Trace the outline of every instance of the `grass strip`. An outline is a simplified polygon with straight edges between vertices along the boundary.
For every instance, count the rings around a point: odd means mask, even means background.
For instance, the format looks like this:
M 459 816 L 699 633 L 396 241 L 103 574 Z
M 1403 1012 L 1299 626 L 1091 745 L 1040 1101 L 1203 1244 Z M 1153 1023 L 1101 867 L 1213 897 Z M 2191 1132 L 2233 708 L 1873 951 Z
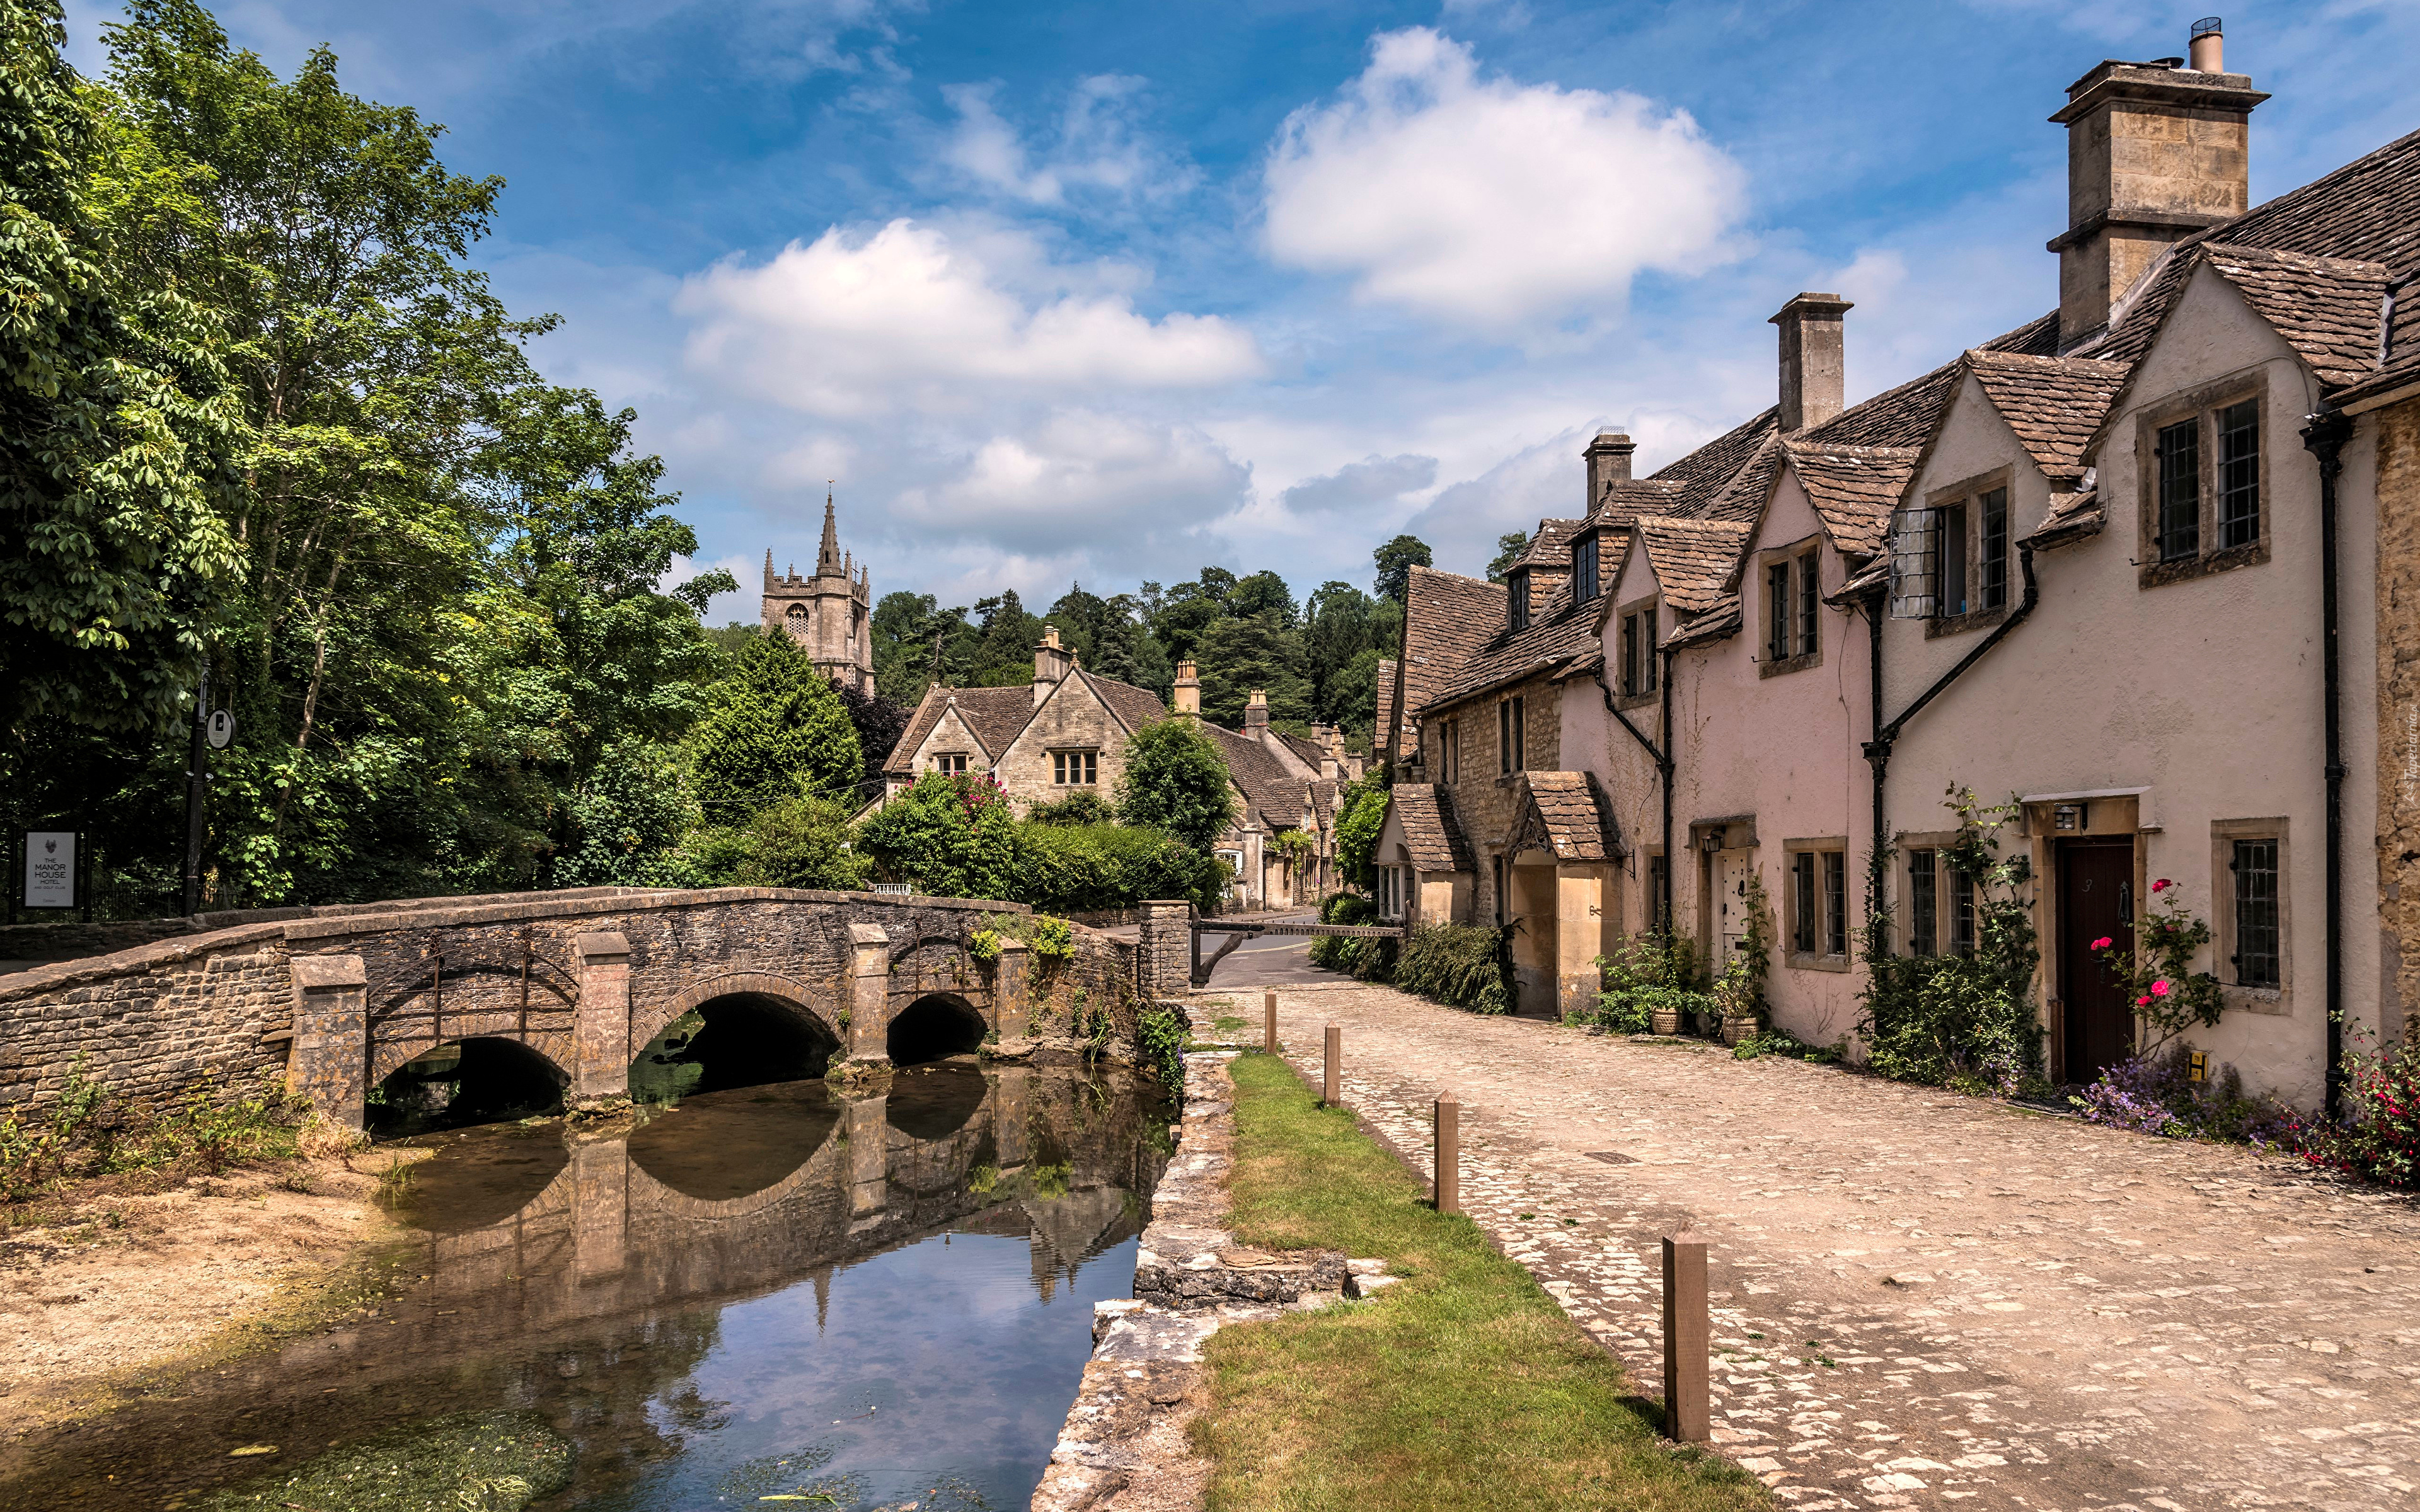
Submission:
M 1619 1365 L 1583 1334 L 1521 1266 L 1500 1256 L 1467 1217 L 1437 1215 L 1404 1164 L 1358 1130 L 1349 1110 L 1325 1109 L 1283 1061 L 1251 1053 L 1233 1061 L 1237 1132 L 1232 1226 L 1241 1242 L 1276 1249 L 1321 1246 L 1384 1259 L 1407 1281 L 1371 1301 L 1218 1333 L 1209 1343 L 1213 1401 L 1191 1427 L 1194 1447 L 1217 1464 L 1207 1502 L 1213 1512 L 1382 1508 L 1393 1512 L 1541 1506 L 1640 1509 L 1766 1509 L 1773 1504 L 1758 1481 L 1717 1457 L 1659 1439 L 1660 1405 L 1634 1392 Z

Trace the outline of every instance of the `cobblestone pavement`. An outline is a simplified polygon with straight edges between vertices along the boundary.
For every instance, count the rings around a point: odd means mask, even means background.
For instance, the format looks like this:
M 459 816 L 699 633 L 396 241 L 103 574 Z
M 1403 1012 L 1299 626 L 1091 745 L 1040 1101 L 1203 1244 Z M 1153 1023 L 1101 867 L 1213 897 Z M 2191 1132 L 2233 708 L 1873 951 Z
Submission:
M 1324 1025 L 1342 1026 L 1345 1102 L 1420 1169 L 1428 1166 L 1431 1100 L 1449 1088 L 1463 1102 L 1465 1209 L 1645 1385 L 1660 1381 L 1659 1236 L 1689 1225 L 1710 1240 L 1715 1446 L 1760 1475 L 1787 1507 L 2097 1508 L 2420 1508 L 2420 1202 L 2335 1182 L 2243 1149 L 2164 1141 L 1783 1059 L 1739 1061 L 1714 1045 L 1594 1037 L 1559 1026 L 1477 1017 L 1358 984 L 1280 989 L 1280 1030 L 1290 1059 L 1316 1082 Z M 1235 1003 L 1258 1036 L 1256 993 Z

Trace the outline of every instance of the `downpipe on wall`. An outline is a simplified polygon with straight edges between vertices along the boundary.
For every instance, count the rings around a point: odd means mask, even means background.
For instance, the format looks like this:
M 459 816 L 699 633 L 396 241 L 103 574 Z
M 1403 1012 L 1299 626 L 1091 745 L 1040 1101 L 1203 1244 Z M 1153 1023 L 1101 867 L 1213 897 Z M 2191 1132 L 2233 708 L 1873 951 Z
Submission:
M 1675 763 L 1669 749 L 1649 739 L 1617 706 L 1606 678 L 1602 657 L 1595 674 L 1606 710 L 1656 763 L 1661 792 L 1663 867 L 1659 899 L 1660 918 L 1668 923 L 1672 918 L 1673 853 L 1673 781 Z M 1668 739 L 1671 726 L 1671 689 L 1672 648 L 1660 646 L 1655 651 L 1661 664 L 1661 728 Z
M 2320 492 L 2320 548 L 2323 627 L 2323 695 L 2325 807 L 2325 1041 L 2324 1113 L 2331 1120 L 2340 1116 L 2344 1083 L 2342 949 L 2343 785 L 2349 771 L 2343 760 L 2341 731 L 2337 549 L 2338 483 L 2342 469 L 2342 449 L 2353 431 L 2351 419 L 2336 409 L 2308 415 L 2301 439 L 2319 463 Z

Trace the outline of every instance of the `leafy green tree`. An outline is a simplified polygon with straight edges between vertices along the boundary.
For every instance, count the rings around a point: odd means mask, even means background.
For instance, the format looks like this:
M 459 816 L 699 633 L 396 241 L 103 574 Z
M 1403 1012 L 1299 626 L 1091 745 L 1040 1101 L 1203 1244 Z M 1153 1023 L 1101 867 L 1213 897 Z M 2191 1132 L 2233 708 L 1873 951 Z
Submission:
M 1379 597 L 1401 605 L 1407 599 L 1409 568 L 1414 565 L 1433 566 L 1433 552 L 1427 544 L 1409 534 L 1400 534 L 1375 549 L 1373 556 L 1377 571 L 1373 591 Z
M 1116 792 L 1119 819 L 1126 825 L 1156 826 L 1205 854 L 1233 821 L 1235 810 L 1231 776 L 1217 745 L 1188 717 L 1173 717 L 1146 725 L 1128 739 Z
M 1299 636 L 1284 627 L 1273 610 L 1250 618 L 1215 621 L 1197 646 L 1204 715 L 1218 724 L 1240 725 L 1250 692 L 1256 689 L 1265 692 L 1272 721 L 1307 722 L 1313 714 L 1313 689 L 1303 670 L 1304 656 Z
M 0 15 L 0 282 L 8 295 L 0 320 L 0 721 L 10 734 L 10 787 L 24 784 L 23 729 L 28 719 L 112 733 L 162 733 L 185 710 L 211 623 L 240 565 L 230 525 L 242 492 L 236 461 L 244 441 L 241 405 L 225 367 L 226 341 L 219 322 L 155 267 L 123 255 L 127 239 L 110 218 L 111 185 L 150 168 L 97 120 L 60 53 L 65 31 L 53 0 L 10 0 Z
M 1142 622 L 1141 607 L 1135 595 L 1120 594 L 1107 601 L 1112 611 L 1102 625 L 1087 667 L 1097 674 L 1153 690 L 1166 699 L 1173 683 L 1172 668 L 1160 642 L 1149 633 Z
M 1180 582 L 1163 594 L 1156 583 L 1145 582 L 1142 587 L 1152 631 L 1171 665 L 1196 654 L 1199 640 L 1211 625 L 1226 615 L 1227 597 L 1237 582 L 1233 574 L 1220 567 L 1204 567 L 1194 582 Z
M 682 880 L 674 856 L 683 839 L 699 824 L 699 807 L 687 783 L 675 748 L 640 740 L 624 740 L 608 748 L 583 785 L 566 805 L 565 843 L 553 859 L 552 880 L 559 887 L 678 885 Z
M 1349 785 L 1339 797 L 1335 838 L 1340 871 L 1348 883 L 1366 891 L 1374 886 L 1374 855 L 1388 810 L 1389 793 L 1382 781 L 1373 775 Z
M 925 773 L 892 798 L 861 826 L 858 843 L 883 875 L 913 883 L 921 890 L 936 896 L 1013 900 L 1016 882 L 1016 824 L 1009 799 L 990 778 Z
M 1249 618 L 1267 614 L 1274 616 L 1282 628 L 1294 628 L 1298 608 L 1283 577 L 1273 571 L 1264 570 L 1238 579 L 1226 596 L 1222 611 L 1230 618 Z
M 1374 733 L 1380 654 L 1375 648 L 1361 652 L 1353 661 L 1331 675 L 1322 693 L 1322 711 L 1326 720 L 1346 730 L 1350 735 L 1367 739 Z
M 860 890 L 871 880 L 872 862 L 851 848 L 850 805 L 831 798 L 802 796 L 783 801 L 760 811 L 749 825 L 750 853 L 737 869 L 736 881 L 747 886 L 829 890 Z
M 865 765 L 846 707 L 833 683 L 787 634 L 777 631 L 760 634 L 749 643 L 728 678 L 718 688 L 718 702 L 690 733 L 699 798 L 709 822 L 740 825 L 761 810 L 803 795 L 846 798 L 859 782 Z
M 1527 532 L 1513 531 L 1498 536 L 1497 554 L 1488 564 L 1486 576 L 1490 581 L 1503 582 L 1512 569 L 1528 550 L 1528 537 Z

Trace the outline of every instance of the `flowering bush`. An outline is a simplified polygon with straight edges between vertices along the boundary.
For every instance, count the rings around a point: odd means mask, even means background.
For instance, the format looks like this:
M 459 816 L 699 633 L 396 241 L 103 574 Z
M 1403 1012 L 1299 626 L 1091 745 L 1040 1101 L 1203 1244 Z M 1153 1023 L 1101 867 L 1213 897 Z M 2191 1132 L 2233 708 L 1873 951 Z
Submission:
M 2098 1081 L 2069 1100 L 2088 1121 L 2154 1135 L 2248 1143 L 2266 1148 L 2289 1142 L 2297 1119 L 2292 1110 L 2270 1099 L 2252 1099 L 2242 1092 L 2240 1073 L 2230 1065 L 2223 1066 L 2217 1079 L 2199 1082 L 2191 1079 L 2191 1049 L 2180 1043 L 2151 1054 L 2135 1056 L 2108 1068 Z
M 2150 886 L 2156 901 L 2143 912 L 2135 926 L 2136 941 L 2131 952 L 2107 935 L 2094 942 L 2092 949 L 2102 960 L 2114 983 L 2121 985 L 2139 1016 L 2156 1034 L 2139 1051 L 2141 1058 L 2153 1058 L 2192 1027 L 2217 1025 L 2224 1010 L 2220 983 L 2212 973 L 2194 969 L 2195 957 L 2213 937 L 2209 924 L 2181 904 L 2172 881 L 2161 877 Z
M 2344 1059 L 2343 1120 L 2333 1124 L 2316 1117 L 2299 1119 L 2290 1134 L 2292 1145 L 2312 1164 L 2382 1184 L 2404 1188 L 2420 1188 L 2420 1038 L 2406 1038 L 2399 1045 L 2378 1055 L 2350 1049 Z
M 1595 958 L 1602 979 L 1597 1009 L 1590 1013 L 1573 1015 L 1574 1022 L 1590 1023 L 1620 1033 L 1647 1033 L 1656 1011 L 1711 1016 L 1717 1011 L 1716 999 L 1702 989 L 1703 980 L 1693 940 L 1660 931 L 1637 934 L 1609 955 Z

